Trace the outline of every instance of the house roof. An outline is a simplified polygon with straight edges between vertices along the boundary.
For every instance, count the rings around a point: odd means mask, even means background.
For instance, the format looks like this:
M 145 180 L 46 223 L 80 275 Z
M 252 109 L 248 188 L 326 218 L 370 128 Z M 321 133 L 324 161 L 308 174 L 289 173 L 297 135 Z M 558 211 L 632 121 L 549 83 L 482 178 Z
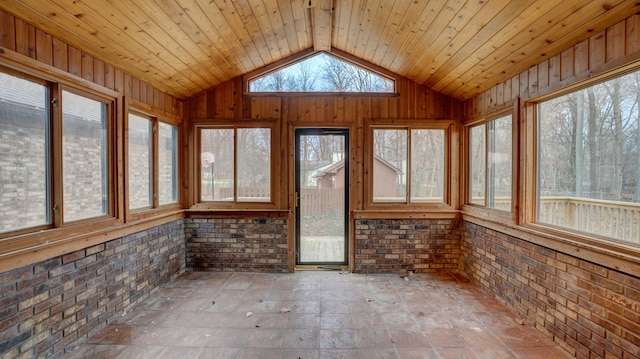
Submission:
M 324 177 L 328 175 L 335 175 L 340 169 L 344 167 L 345 163 L 345 159 L 343 159 L 319 171 L 312 177 L 317 178 Z M 398 174 L 402 174 L 402 170 L 398 168 L 378 155 L 374 155 L 374 160 L 378 161 L 383 165 L 389 168 Z
M 187 98 L 223 82 L 286 59 L 293 55 L 317 51 L 339 52 L 412 80 L 457 99 L 468 99 L 591 36 L 639 10 L 640 4 L 634 0 L 583 1 L 514 0 L 419 0 L 166 0 L 160 1 L 138 0 L 118 1 L 25 0 L 0 2 L 0 8 L 89 54 L 179 98 Z

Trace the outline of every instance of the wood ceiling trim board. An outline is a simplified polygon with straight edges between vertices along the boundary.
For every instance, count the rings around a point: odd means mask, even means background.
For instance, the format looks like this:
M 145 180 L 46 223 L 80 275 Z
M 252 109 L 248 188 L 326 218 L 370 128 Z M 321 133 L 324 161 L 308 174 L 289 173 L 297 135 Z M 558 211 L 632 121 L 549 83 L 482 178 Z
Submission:
M 365 53 L 365 57 L 370 58 L 371 62 L 376 63 L 380 65 L 385 54 L 389 49 L 394 37 L 405 18 L 408 14 L 409 5 L 417 3 L 413 1 L 395 0 L 392 8 L 383 28 L 384 30 L 378 40 L 375 47 L 367 47 Z
M 392 62 L 395 57 L 404 44 L 408 35 L 427 9 L 427 7 L 415 1 L 397 0 L 403 3 L 410 3 L 400 23 L 396 25 L 396 29 L 390 29 L 393 34 L 391 40 L 385 49 L 377 50 L 376 49 L 375 62 L 383 66 L 388 63 Z
M 101 29 L 106 32 L 115 35 L 110 40 L 131 49 L 144 49 L 142 56 L 138 55 L 139 58 L 143 58 L 147 61 L 155 61 L 154 66 L 160 68 L 166 73 L 172 74 L 171 76 L 184 82 L 188 88 L 192 88 L 196 87 L 200 90 L 205 89 L 205 80 L 197 76 L 195 81 L 193 77 L 179 71 L 173 64 L 177 63 L 187 65 L 160 44 L 136 24 L 124 21 L 122 19 L 127 17 L 117 8 L 113 7 L 108 2 L 100 2 L 100 8 L 93 8 L 86 5 L 82 2 L 71 0 L 56 0 L 59 5 L 71 13 L 78 14 L 79 20 L 88 23 L 101 24 Z M 139 69 L 143 70 L 147 63 L 143 63 Z M 139 37 L 141 41 L 135 40 Z
M 247 32 L 260 57 L 260 67 L 272 62 L 275 61 L 270 50 L 269 49 L 264 35 L 257 21 L 257 19 L 252 7 L 247 0 L 239 0 L 234 3 L 235 8 L 241 21 L 244 25 Z
M 355 46 L 350 52 L 356 56 L 365 59 L 364 54 L 369 41 L 373 32 L 375 32 L 374 26 L 378 13 L 381 9 L 380 0 L 368 0 L 365 7 L 362 20 L 356 38 Z
M 217 64 L 225 71 L 226 75 L 223 82 L 234 75 L 243 72 L 245 66 L 232 54 L 231 50 L 227 46 L 225 38 L 211 22 L 201 9 L 198 4 L 191 0 L 154 0 L 158 3 L 160 3 L 167 13 L 178 17 L 174 22 L 180 25 L 186 33 L 193 37 L 194 41 L 204 48 L 213 62 Z
M 385 48 L 388 46 L 385 42 L 384 34 L 387 32 L 387 28 L 395 27 L 398 25 L 392 25 L 393 18 L 398 15 L 397 10 L 398 1 L 392 1 L 386 0 L 380 2 L 373 29 L 369 34 L 369 39 L 362 54 L 362 58 L 370 62 L 373 60 L 373 55 L 379 47 Z
M 513 0 L 506 6 L 492 19 L 483 27 L 478 31 L 474 32 L 472 38 L 459 48 L 453 56 L 449 57 L 442 62 L 437 62 L 430 68 L 428 73 L 422 73 L 419 77 L 424 76 L 423 84 L 429 87 L 433 86 L 439 81 L 448 76 L 455 78 L 452 74 L 460 70 L 460 64 L 471 59 L 476 59 L 488 52 L 486 49 L 493 49 L 496 44 L 502 44 L 517 35 L 519 30 L 529 24 L 525 22 L 525 15 L 530 18 L 537 18 L 548 12 L 552 8 L 557 4 L 545 1 L 541 2 L 534 2 L 530 1 L 530 5 L 526 8 L 522 6 L 522 2 L 518 0 Z
M 118 6 L 111 0 L 105 1 L 110 4 L 114 9 L 118 9 L 124 18 L 128 19 L 130 23 L 136 24 L 150 40 L 154 41 L 162 47 L 160 50 L 166 49 L 168 53 L 173 55 L 179 61 L 173 61 L 170 56 L 166 62 L 177 72 L 181 72 L 202 89 L 208 88 L 210 84 L 220 80 L 220 73 L 216 74 L 210 71 L 211 66 L 205 66 L 202 57 L 198 58 L 196 52 L 206 57 L 187 35 L 182 39 L 175 39 L 174 36 L 182 34 L 182 30 L 176 27 L 170 32 L 166 31 L 164 27 L 158 25 L 157 20 L 166 23 L 166 26 L 172 26 L 173 19 L 165 17 L 166 13 L 163 10 L 156 7 L 149 7 L 145 1 L 129 1 Z M 176 54 L 184 54 L 184 57 L 174 55 Z M 128 26 L 125 21 L 123 26 Z
M 402 45 L 391 45 L 399 50 L 395 52 L 388 52 L 382 63 L 383 66 L 398 74 L 405 75 L 399 72 L 400 68 L 404 62 L 410 55 L 412 51 L 422 38 L 426 30 L 446 5 L 447 0 L 432 0 L 427 3 L 419 17 L 414 24 L 407 24 L 409 25 L 402 35 L 396 36 Z
M 292 6 L 292 10 L 294 19 L 294 25 L 296 30 L 298 41 L 298 49 L 305 49 L 311 47 L 313 39 L 312 40 L 310 12 L 305 9 L 302 5 L 303 0 L 291 1 Z
M 571 15 L 559 21 L 552 26 L 546 26 L 544 31 L 529 41 L 523 41 L 524 45 L 512 52 L 496 50 L 501 57 L 496 58 L 491 67 L 479 73 L 463 86 L 454 87 L 454 93 L 464 96 L 472 96 L 479 89 L 485 89 L 500 82 L 502 78 L 507 78 L 511 77 L 575 44 L 612 25 L 612 23 L 637 11 L 640 7 L 636 1 L 618 1 L 613 5 L 605 0 L 586 2 L 582 7 L 574 11 Z M 543 47 L 540 51 L 533 51 L 536 45 Z M 569 31 L 561 31 L 561 29 L 572 29 Z M 610 9 L 605 11 L 604 6 Z M 552 41 L 550 45 L 547 40 Z M 523 52 L 529 55 L 522 55 Z
M 225 81 L 230 73 L 241 71 L 236 63 L 230 63 L 213 45 L 205 35 L 204 31 L 197 27 L 188 14 L 173 0 L 156 1 L 152 4 L 148 1 L 138 1 L 140 9 L 144 12 L 150 12 L 154 9 L 157 9 L 154 17 L 157 29 L 166 33 L 166 36 L 173 38 L 176 43 L 189 49 L 191 56 L 199 62 L 199 67 L 204 67 L 203 74 L 211 74 L 205 78 L 209 85 L 219 83 Z M 213 67 L 208 62 L 212 62 L 217 66 Z
M 455 52 L 455 46 L 459 48 L 468 42 L 471 37 L 494 17 L 500 10 L 504 8 L 504 1 L 500 2 L 470 1 L 454 16 L 452 20 L 429 46 L 429 50 L 424 53 L 408 72 L 415 75 L 415 79 L 417 83 L 424 83 L 423 75 L 433 72 L 434 64 L 438 59 L 451 57 Z
M 535 31 L 531 28 L 534 19 L 543 18 L 548 12 L 558 13 L 562 10 L 557 8 L 558 4 L 553 2 L 546 2 L 536 3 L 527 8 L 518 10 L 521 6 L 517 0 L 514 3 L 516 16 L 507 21 L 500 15 L 473 37 L 469 45 L 462 49 L 446 62 L 438 71 L 438 76 L 425 80 L 425 86 L 445 88 L 457 80 L 461 74 L 473 69 L 478 65 L 478 61 L 489 61 L 488 58 L 496 55 L 496 49 L 503 47 L 507 44 L 517 44 L 526 40 L 517 38 L 524 31 Z M 512 9 L 512 5 L 508 5 L 503 13 L 507 14 Z M 559 6 L 566 6 L 568 2 L 564 2 Z M 494 31 L 501 27 L 502 31 Z
M 447 33 L 452 32 L 455 37 L 455 32 L 452 28 L 448 28 L 448 25 L 456 21 L 458 14 L 464 13 L 466 8 L 471 8 L 466 1 L 454 2 L 456 3 L 449 2 L 429 25 L 415 46 L 411 50 L 410 54 L 406 56 L 402 64 L 396 64 L 399 73 L 415 81 L 415 75 L 408 71 L 426 54 L 430 58 L 436 54 L 430 50 L 433 44 L 442 33 Z M 467 17 L 463 16 L 463 21 L 468 21 Z M 472 3 L 477 4 L 479 3 L 473 0 Z M 457 5 L 454 8 L 453 4 Z
M 288 44 L 289 52 L 294 53 L 305 47 L 301 47 L 297 31 L 295 24 L 295 19 L 292 7 L 295 6 L 300 7 L 299 4 L 295 5 L 289 0 L 277 0 L 277 13 L 281 15 L 282 27 L 285 32 Z M 301 32 L 300 37 L 305 36 Z
M 325 51 L 327 52 L 331 50 L 333 11 L 333 0 L 318 0 L 316 6 L 310 9 L 312 21 L 312 26 L 313 46 L 315 51 Z
M 297 38 L 293 41 L 289 37 L 290 32 L 284 27 L 283 15 L 280 11 L 277 0 L 264 0 L 264 5 L 268 15 L 275 36 L 277 40 L 280 51 L 283 56 L 287 56 L 295 52 L 297 45 Z
M 126 72 L 148 83 L 153 84 L 163 91 L 178 97 L 183 97 L 189 94 L 189 88 L 184 83 L 188 81 L 180 81 L 155 66 L 156 61 L 147 64 L 146 71 L 140 70 L 141 60 L 120 43 L 111 43 L 114 41 L 107 39 L 103 39 L 104 35 L 95 28 L 81 21 L 58 5 L 39 0 L 23 0 L 14 4 L 7 11 L 41 29 L 45 30 L 58 39 L 63 39 L 68 45 L 82 50 L 92 56 L 104 60 L 122 70 L 126 68 Z M 62 27 L 59 22 L 69 25 L 75 31 L 71 32 L 67 27 Z M 157 78 L 165 79 L 162 83 L 158 84 Z M 37 8 L 32 7 L 31 1 L 36 2 Z M 42 9 L 46 9 L 46 15 L 37 9 Z M 108 45 L 112 46 L 110 51 L 105 50 Z

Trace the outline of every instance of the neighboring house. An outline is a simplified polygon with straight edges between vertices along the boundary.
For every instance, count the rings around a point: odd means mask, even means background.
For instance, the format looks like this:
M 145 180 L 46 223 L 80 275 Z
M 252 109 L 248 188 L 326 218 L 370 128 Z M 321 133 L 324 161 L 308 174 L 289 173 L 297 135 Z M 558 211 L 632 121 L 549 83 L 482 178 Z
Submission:
M 378 156 L 374 156 L 374 174 L 376 178 L 374 182 L 374 196 L 379 197 L 393 197 L 397 195 L 396 191 L 400 174 L 402 176 L 402 171 L 389 162 Z M 345 178 L 344 174 L 345 168 L 345 163 L 343 159 L 317 172 L 313 177 L 317 182 L 317 188 L 321 189 L 330 188 L 343 188 L 345 184 L 344 182 Z

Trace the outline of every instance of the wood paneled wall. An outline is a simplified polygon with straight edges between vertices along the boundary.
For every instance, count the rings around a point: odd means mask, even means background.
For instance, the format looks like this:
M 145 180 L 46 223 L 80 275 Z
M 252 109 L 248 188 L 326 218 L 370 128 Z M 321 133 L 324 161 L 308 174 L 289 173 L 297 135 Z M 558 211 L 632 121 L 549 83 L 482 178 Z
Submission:
M 8 50 L 33 59 L 41 63 L 109 89 L 144 103 L 154 108 L 175 116 L 183 118 L 184 102 L 181 100 L 162 92 L 156 88 L 129 75 L 123 70 L 99 60 L 31 25 L 5 12 L 0 10 L 0 65 L 3 61 L 3 55 L 9 56 Z
M 397 96 L 326 95 L 328 96 L 299 95 L 285 96 L 243 96 L 242 78 L 235 78 L 187 100 L 188 118 L 215 118 L 219 119 L 246 118 L 280 118 L 286 123 L 301 125 L 306 123 L 321 124 L 328 126 L 340 124 L 347 125 L 355 124 L 356 120 L 366 118 L 433 119 L 454 119 L 460 117 L 460 104 L 446 96 L 419 85 L 407 79 L 401 78 L 396 83 Z
M 478 95 L 464 103 L 464 120 L 473 119 L 512 105 L 513 101 L 519 97 L 524 101 L 540 97 L 587 80 L 591 78 L 640 60 L 640 15 L 635 14 L 622 21 L 555 55 L 541 54 L 541 62 L 516 76 L 495 85 L 489 90 Z

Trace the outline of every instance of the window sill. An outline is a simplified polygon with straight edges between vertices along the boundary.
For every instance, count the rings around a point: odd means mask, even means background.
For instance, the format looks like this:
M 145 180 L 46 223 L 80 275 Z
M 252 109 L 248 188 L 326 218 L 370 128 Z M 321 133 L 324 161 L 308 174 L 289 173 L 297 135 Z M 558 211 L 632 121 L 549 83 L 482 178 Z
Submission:
M 99 222 L 93 221 L 88 221 L 80 225 L 54 229 L 50 229 L 0 240 L 0 273 L 78 250 L 99 244 L 149 228 L 173 221 L 184 217 L 184 210 L 179 210 L 166 213 L 155 217 L 127 223 L 122 223 L 114 219 Z

